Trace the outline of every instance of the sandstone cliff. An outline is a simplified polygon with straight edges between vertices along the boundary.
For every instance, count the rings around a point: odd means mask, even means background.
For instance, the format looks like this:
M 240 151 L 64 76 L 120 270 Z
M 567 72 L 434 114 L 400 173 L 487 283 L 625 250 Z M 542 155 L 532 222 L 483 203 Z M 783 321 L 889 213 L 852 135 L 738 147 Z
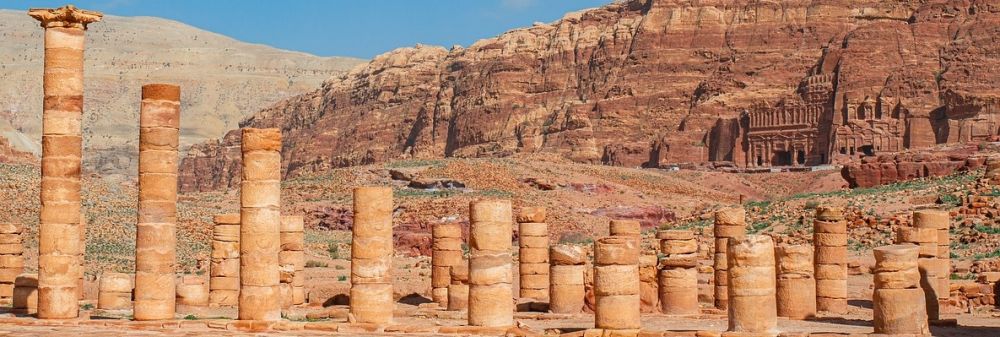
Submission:
M 240 120 L 279 100 L 313 90 L 331 76 L 342 74 L 362 60 L 334 57 L 326 58 L 242 42 L 173 21 L 158 18 L 106 16 L 102 23 L 91 25 L 87 33 L 85 64 L 84 160 L 87 169 L 103 173 L 136 174 L 138 119 L 141 85 L 153 82 L 179 83 L 183 95 L 181 143 L 185 146 L 205 141 L 238 126 Z M 13 145 L 24 151 L 38 154 L 41 128 L 43 48 L 43 29 L 23 11 L 0 10 L 0 123 L 10 123 L 12 128 L 1 134 Z
M 628 166 L 651 166 L 712 161 L 734 161 L 746 151 L 738 119 L 750 106 L 802 94 L 797 87 L 811 77 L 832 79 L 826 94 L 832 112 L 864 111 L 864 103 L 875 99 L 902 111 L 909 148 L 979 138 L 959 136 L 973 132 L 995 134 L 998 127 L 991 122 L 998 103 L 1000 6 L 988 1 L 912 1 L 890 2 L 863 0 L 799 1 L 699 1 L 630 0 L 568 15 L 558 21 L 515 30 L 464 48 L 417 47 L 399 49 L 378 57 L 346 75 L 327 81 L 320 89 L 282 101 L 241 122 L 241 127 L 278 127 L 283 130 L 285 175 L 292 175 L 338 167 L 410 158 L 509 156 L 536 151 L 581 162 Z M 182 164 L 182 191 L 232 187 L 238 174 L 238 143 L 233 130 L 226 137 L 194 146 Z M 848 134 L 862 142 L 881 130 Z M 830 114 L 823 121 L 847 120 Z

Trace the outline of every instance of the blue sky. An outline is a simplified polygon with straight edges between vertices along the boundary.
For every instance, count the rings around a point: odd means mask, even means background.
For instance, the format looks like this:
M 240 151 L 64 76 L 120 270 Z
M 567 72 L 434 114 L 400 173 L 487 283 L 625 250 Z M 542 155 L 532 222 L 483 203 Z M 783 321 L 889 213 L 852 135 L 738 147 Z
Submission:
M 111 15 L 126 16 L 155 16 L 180 21 L 190 25 L 248 42 L 260 43 L 280 48 L 306 52 L 322 56 L 347 56 L 369 58 L 396 48 L 422 43 L 449 47 L 455 44 L 467 46 L 479 39 L 494 36 L 513 28 L 528 26 L 535 22 L 549 22 L 561 18 L 565 12 L 600 6 L 612 0 L 354 0 L 350 1 L 330 0 L 291 0 L 281 1 L 247 0 L 41 0 L 33 1 L 0 2 L 0 8 L 24 10 L 30 7 L 58 7 L 72 2 L 79 8 L 97 10 Z

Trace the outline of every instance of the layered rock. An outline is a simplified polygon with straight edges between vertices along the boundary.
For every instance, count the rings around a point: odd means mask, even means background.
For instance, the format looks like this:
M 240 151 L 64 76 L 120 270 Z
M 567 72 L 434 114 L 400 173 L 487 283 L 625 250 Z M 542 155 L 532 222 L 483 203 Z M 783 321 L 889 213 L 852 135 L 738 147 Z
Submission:
M 996 5 L 977 3 L 852 1 L 777 3 L 714 1 L 690 2 L 633 0 L 566 15 L 562 20 L 511 31 L 464 48 L 417 47 L 397 49 L 325 84 L 316 91 L 282 101 L 241 122 L 241 127 L 281 127 L 287 138 L 283 161 L 286 175 L 408 158 L 509 156 L 520 153 L 546 152 L 579 162 L 629 166 L 661 166 L 673 163 L 725 161 L 746 165 L 749 151 L 742 114 L 762 101 L 799 106 L 812 102 L 823 108 L 814 128 L 796 131 L 806 145 L 768 142 L 773 150 L 765 162 L 776 165 L 785 158 L 805 158 L 808 165 L 861 156 L 870 150 L 878 153 L 945 142 L 986 139 L 997 133 L 987 117 L 995 113 L 998 94 L 987 69 L 997 66 L 992 39 L 998 23 Z M 198 145 L 184 161 L 182 189 L 186 191 L 235 186 L 239 157 L 232 152 L 238 140 L 233 130 L 221 140 Z

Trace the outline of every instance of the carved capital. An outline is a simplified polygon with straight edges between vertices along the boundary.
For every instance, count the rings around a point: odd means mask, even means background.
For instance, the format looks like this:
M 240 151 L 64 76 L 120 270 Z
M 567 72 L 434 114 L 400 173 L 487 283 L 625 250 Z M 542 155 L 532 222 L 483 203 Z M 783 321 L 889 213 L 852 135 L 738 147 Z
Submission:
M 66 28 L 75 28 L 86 29 L 88 24 L 100 21 L 103 17 L 103 13 L 79 9 L 72 5 L 66 5 L 66 6 L 54 9 L 29 9 L 28 15 L 40 21 L 42 27 L 47 28 L 61 27 Z

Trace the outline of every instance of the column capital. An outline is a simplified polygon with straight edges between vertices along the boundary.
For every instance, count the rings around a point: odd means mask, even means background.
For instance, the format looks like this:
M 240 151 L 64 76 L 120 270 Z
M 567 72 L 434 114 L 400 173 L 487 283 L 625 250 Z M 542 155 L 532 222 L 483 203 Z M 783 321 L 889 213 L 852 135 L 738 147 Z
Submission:
M 43 28 L 52 28 L 57 27 L 86 29 L 88 24 L 101 21 L 103 14 L 99 12 L 79 9 L 72 5 L 67 5 L 62 7 L 54 9 L 45 9 L 33 8 L 28 10 L 28 15 L 40 21 Z

